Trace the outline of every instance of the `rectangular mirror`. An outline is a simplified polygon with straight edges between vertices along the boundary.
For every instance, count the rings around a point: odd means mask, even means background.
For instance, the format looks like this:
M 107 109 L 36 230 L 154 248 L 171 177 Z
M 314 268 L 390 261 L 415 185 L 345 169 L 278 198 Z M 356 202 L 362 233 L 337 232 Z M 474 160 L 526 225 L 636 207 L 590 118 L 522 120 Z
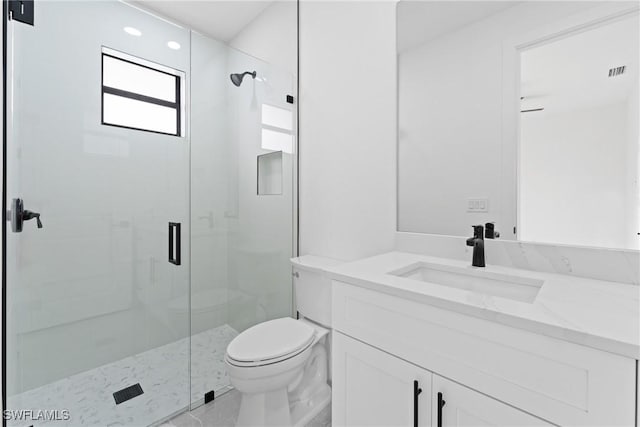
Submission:
M 398 231 L 470 236 L 472 225 L 493 222 L 503 239 L 610 248 L 640 249 L 640 188 L 638 184 L 640 157 L 638 124 L 640 25 L 637 2 L 600 2 L 400 1 L 397 6 L 398 116 Z

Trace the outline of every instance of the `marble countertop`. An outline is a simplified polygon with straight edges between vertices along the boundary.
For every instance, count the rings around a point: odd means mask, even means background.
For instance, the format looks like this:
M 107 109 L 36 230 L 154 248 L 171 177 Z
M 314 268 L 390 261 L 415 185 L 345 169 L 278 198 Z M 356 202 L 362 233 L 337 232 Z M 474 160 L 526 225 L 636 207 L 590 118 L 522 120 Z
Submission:
M 525 330 L 640 360 L 640 286 L 571 276 L 488 265 L 480 270 L 488 273 L 506 274 L 524 279 L 543 280 L 543 284 L 533 302 L 523 302 L 388 274 L 415 263 L 428 263 L 473 270 L 469 262 L 401 252 L 390 252 L 385 254 L 347 263 L 331 263 L 316 267 L 324 270 L 330 278 L 373 290 L 454 311 Z
M 293 266 L 297 268 L 309 271 L 316 272 L 326 272 L 331 268 L 339 265 L 344 264 L 344 262 L 330 258 L 311 255 L 305 255 L 290 259 Z

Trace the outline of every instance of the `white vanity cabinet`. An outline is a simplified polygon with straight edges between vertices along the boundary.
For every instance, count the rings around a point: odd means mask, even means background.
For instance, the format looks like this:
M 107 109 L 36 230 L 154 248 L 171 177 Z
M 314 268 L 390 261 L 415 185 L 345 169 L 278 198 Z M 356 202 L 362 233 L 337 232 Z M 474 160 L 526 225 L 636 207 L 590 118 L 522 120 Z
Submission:
M 333 334 L 332 424 L 336 426 L 431 426 L 431 405 L 432 373 L 337 332 Z
M 332 423 L 336 426 L 406 426 L 463 427 L 498 426 L 510 427 L 531 426 L 551 426 L 541 420 L 468 388 L 455 383 L 389 354 L 337 332 L 333 335 L 333 384 Z
M 483 425 L 519 426 L 526 425 L 595 426 L 634 426 L 636 406 L 636 360 L 611 353 L 530 332 L 378 291 L 337 281 L 333 281 L 333 413 L 335 425 L 413 425 L 412 382 L 418 379 L 424 392 L 420 395 L 419 425 L 429 425 L 428 416 L 430 412 L 433 427 L 437 427 L 437 393 L 442 393 L 446 402 L 442 418 L 444 426 Z
M 433 379 L 433 395 L 432 404 L 433 408 L 432 427 L 474 427 L 495 426 L 514 427 L 553 426 L 542 420 L 468 388 L 434 374 Z

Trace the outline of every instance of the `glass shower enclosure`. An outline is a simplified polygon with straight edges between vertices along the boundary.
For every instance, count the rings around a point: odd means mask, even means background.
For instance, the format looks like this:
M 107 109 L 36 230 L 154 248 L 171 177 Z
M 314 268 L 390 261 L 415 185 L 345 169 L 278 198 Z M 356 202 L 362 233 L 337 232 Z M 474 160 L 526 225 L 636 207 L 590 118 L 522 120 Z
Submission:
M 227 343 L 241 331 L 260 321 L 292 315 L 290 256 L 294 255 L 295 134 L 294 75 L 237 50 L 228 45 L 119 1 L 75 2 L 36 2 L 35 25 L 6 20 L 5 240 L 6 395 L 10 426 L 51 425 L 152 425 L 230 389 L 223 362 Z M 246 71 L 257 71 L 236 87 L 228 75 Z

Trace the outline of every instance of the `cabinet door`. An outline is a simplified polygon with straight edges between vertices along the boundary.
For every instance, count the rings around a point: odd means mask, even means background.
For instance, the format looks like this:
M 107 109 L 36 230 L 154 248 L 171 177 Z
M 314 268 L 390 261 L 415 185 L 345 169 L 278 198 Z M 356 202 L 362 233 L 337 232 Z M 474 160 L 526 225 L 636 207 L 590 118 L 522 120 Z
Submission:
M 511 427 L 534 426 L 552 426 L 544 421 L 487 396 L 433 374 L 432 419 L 432 427 L 467 427 L 496 426 Z M 440 400 L 444 402 L 440 412 L 438 408 Z
M 431 426 L 431 373 L 418 367 L 335 331 L 333 335 L 332 359 L 333 363 L 333 390 L 332 417 L 334 426 Z M 420 393 L 415 393 L 416 388 L 422 389 Z

